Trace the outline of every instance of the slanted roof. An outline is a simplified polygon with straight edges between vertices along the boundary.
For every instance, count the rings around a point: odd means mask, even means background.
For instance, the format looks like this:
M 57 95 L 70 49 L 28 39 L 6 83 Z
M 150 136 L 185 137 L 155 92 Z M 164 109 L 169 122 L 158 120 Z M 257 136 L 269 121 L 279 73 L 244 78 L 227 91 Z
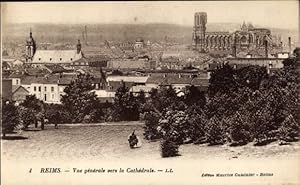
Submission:
M 2 62 L 7 62 L 11 63 L 15 61 L 17 59 L 9 58 L 2 58 Z
M 34 56 L 32 63 L 69 63 L 82 57 L 81 53 L 78 54 L 76 50 L 37 50 Z
M 21 82 L 22 85 L 29 85 L 34 83 L 37 84 L 51 84 L 66 85 L 70 84 L 72 80 L 74 80 L 76 77 L 76 75 L 58 75 L 54 74 L 56 75 L 49 75 L 45 77 L 26 76 L 25 75 Z
M 121 81 L 111 81 L 110 83 L 109 81 L 108 92 L 109 90 L 113 91 L 116 91 L 120 86 L 121 88 L 123 84 L 124 83 L 125 87 L 130 88 L 133 86 L 134 86 L 134 82 L 124 82 L 122 83 Z
M 20 73 L 13 73 L 11 74 L 10 74 L 8 78 L 21 78 L 25 75 L 24 74 Z
M 161 84 L 162 83 L 164 78 L 163 79 L 163 74 L 159 73 L 154 73 L 156 74 L 150 74 L 152 75 L 148 77 L 150 78 L 148 78 L 146 83 L 155 84 Z
M 149 77 L 147 76 L 107 76 L 107 81 L 115 81 L 119 82 L 122 81 L 127 82 L 142 83 L 146 83 L 146 82 Z
M 91 62 L 101 62 L 110 60 L 110 57 L 106 55 L 93 55 L 95 56 L 91 56 L 87 57 L 88 61 Z
M 131 92 L 135 92 L 134 93 L 142 91 L 146 93 L 149 93 L 153 87 L 150 87 L 142 85 L 138 85 L 136 86 L 132 86 L 129 91 Z
M 25 69 L 25 73 L 28 75 L 33 76 L 43 76 L 50 73 L 49 72 L 49 71 L 45 69 L 35 68 L 27 68 L 29 69 Z
M 64 75 L 60 77 L 58 83 L 60 85 L 69 85 L 72 81 L 76 79 L 78 77 L 75 75 Z
M 57 64 L 45 64 L 47 65 L 43 65 L 53 73 L 60 73 L 66 71 L 61 65 Z
M 2 68 L 12 68 L 12 64 L 11 63 L 6 61 L 2 61 Z
M 108 68 L 119 69 L 143 69 L 147 68 L 147 63 L 146 61 L 136 60 L 110 60 L 109 62 L 108 60 L 107 66 Z
M 150 74 L 152 75 L 148 78 L 147 83 L 162 85 L 182 84 L 186 84 L 187 85 L 191 83 L 192 79 L 193 79 L 191 75 L 181 74 L 171 74 L 153 73 L 155 74 Z
M 26 91 L 28 93 L 30 92 L 25 88 L 19 85 L 13 85 L 12 88 L 12 94 L 13 94 L 20 89 L 22 89 Z
M 31 85 L 33 83 L 42 83 L 44 78 L 45 77 L 36 76 L 38 77 L 34 76 L 24 76 L 21 82 L 22 85 Z
M 201 78 L 195 78 L 191 81 L 191 85 L 198 86 L 208 86 L 209 84 L 209 79 Z
M 190 84 L 192 80 L 192 79 L 191 75 L 175 74 L 168 74 L 167 77 L 170 84 Z
M 171 52 L 173 51 L 167 51 L 169 52 L 164 52 L 162 55 L 162 59 L 169 58 L 169 57 L 174 58 L 179 58 L 181 56 L 179 52 L 177 51 Z
M 75 60 L 71 63 L 74 65 L 76 63 L 84 64 L 88 64 L 89 61 L 90 60 L 84 57 L 83 57 L 81 58 L 80 58 L 76 60 Z

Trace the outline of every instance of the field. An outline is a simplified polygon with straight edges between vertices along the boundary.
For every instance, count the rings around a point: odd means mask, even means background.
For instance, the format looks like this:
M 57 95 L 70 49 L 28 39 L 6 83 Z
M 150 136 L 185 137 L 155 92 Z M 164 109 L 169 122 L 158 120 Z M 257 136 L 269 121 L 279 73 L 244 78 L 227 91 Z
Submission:
M 130 124 L 124 125 L 116 124 L 118 125 L 70 126 L 60 126 L 59 129 L 54 129 L 52 125 L 46 127 L 45 131 L 24 131 L 13 135 L 17 138 L 2 140 L 2 159 L 7 160 L 27 160 L 31 159 L 54 160 L 68 160 L 72 161 L 80 159 L 83 160 L 114 160 L 118 159 L 123 160 L 131 159 L 136 160 L 136 159 L 163 160 L 160 156 L 160 141 L 150 142 L 143 139 L 143 129 L 141 124 Z M 295 142 L 289 145 L 280 146 L 277 141 L 265 146 L 253 146 L 253 142 L 244 146 L 232 147 L 227 145 L 217 146 L 213 146 L 188 144 L 180 146 L 180 156 L 171 159 L 218 159 L 225 160 L 256 159 L 264 158 L 275 159 L 299 158 L 300 150 L 300 142 Z M 135 129 L 141 142 L 139 147 L 135 149 L 130 149 L 127 142 L 128 135 Z
M 72 184 L 76 185 L 89 184 L 168 184 L 201 184 L 233 184 L 232 181 L 237 181 L 241 184 L 275 184 L 284 184 L 288 182 L 295 185 L 300 181 L 299 176 L 300 170 L 299 166 L 300 142 L 296 142 L 289 145 L 280 146 L 277 141 L 265 146 L 253 146 L 253 142 L 245 146 L 231 147 L 227 145 L 213 146 L 188 144 L 180 146 L 180 156 L 168 158 L 160 158 L 160 141 L 150 142 L 142 139 L 143 128 L 142 124 L 130 123 L 117 123 L 113 125 L 109 124 L 88 126 L 64 126 L 60 125 L 59 129 L 54 129 L 52 125 L 46 127 L 45 131 L 25 131 L 10 136 L 11 138 L 2 140 L 2 154 L 1 163 L 2 169 L 1 173 L 3 184 L 17 185 L 25 183 L 33 185 Z M 92 169 L 118 170 L 122 168 L 126 170 L 139 168 L 154 169 L 156 173 L 132 173 L 127 171 L 123 173 L 91 173 L 85 174 L 85 170 Z M 206 174 L 228 173 L 256 173 L 256 177 L 246 177 L 220 178 L 202 177 Z M 141 140 L 141 147 L 134 149 L 130 149 L 126 138 L 134 129 Z M 59 173 L 41 173 L 41 170 L 46 168 L 50 169 L 57 168 L 63 170 Z M 83 170 L 82 174 L 74 172 L 74 168 Z M 260 173 L 267 173 L 273 176 L 261 177 Z M 171 169 L 172 173 L 163 172 Z M 158 172 L 159 168 L 162 172 Z

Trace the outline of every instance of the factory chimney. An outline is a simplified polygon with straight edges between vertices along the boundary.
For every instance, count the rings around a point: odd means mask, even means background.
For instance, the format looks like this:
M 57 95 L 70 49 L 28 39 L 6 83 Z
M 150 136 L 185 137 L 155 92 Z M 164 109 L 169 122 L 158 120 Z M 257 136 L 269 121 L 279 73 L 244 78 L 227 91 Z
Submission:
M 288 42 L 289 50 L 289 54 L 292 54 L 291 45 L 291 37 L 288 37 Z
M 264 41 L 265 47 L 265 57 L 268 58 L 268 41 L 266 40 Z
M 236 57 L 237 56 L 236 45 L 236 36 L 234 36 L 234 41 L 232 49 L 232 53 L 233 57 Z
M 85 40 L 87 46 L 88 44 L 88 37 L 87 30 L 87 26 L 85 24 Z

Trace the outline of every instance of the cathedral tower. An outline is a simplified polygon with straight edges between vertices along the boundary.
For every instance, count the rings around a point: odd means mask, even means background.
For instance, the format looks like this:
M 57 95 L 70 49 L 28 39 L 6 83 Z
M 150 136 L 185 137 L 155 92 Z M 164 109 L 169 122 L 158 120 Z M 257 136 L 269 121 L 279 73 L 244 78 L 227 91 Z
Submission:
M 205 52 L 205 35 L 206 29 L 207 17 L 207 13 L 205 12 L 196 12 L 194 16 L 194 23 L 192 40 L 193 49 L 197 50 L 201 52 Z

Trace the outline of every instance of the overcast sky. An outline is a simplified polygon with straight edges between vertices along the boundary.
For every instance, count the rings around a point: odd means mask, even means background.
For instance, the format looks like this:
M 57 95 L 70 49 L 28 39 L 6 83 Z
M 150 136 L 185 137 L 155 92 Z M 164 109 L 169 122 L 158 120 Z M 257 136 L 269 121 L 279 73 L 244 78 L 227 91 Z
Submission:
M 282 28 L 298 28 L 299 10 L 299 5 L 297 0 L 291 0 L 287 1 L 225 1 L 207 1 L 197 2 L 193 1 L 187 2 L 173 2 L 169 1 L 165 2 L 80 2 L 23 2 L 3 3 L 1 14 L 4 22 L 21 23 L 65 23 L 69 24 L 82 23 L 167 23 L 186 25 L 190 27 L 193 23 L 193 16 L 195 12 L 204 11 L 208 13 L 208 22 L 226 22 L 241 23 L 244 21 L 263 26 Z

